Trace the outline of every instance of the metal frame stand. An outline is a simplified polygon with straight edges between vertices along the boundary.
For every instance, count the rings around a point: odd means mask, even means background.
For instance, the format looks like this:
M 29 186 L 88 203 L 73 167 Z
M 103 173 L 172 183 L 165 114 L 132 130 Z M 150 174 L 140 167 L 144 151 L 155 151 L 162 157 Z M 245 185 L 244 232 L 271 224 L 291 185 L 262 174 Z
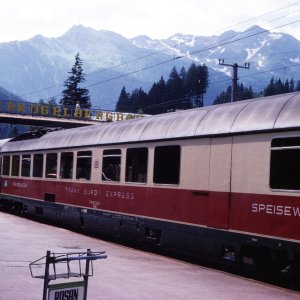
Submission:
M 83 277 L 84 283 L 84 292 L 83 299 L 86 300 L 87 298 L 88 278 L 93 275 L 93 260 L 104 259 L 108 258 L 104 251 L 98 252 L 92 252 L 89 248 L 86 252 L 57 253 L 52 253 L 48 250 L 45 256 L 29 264 L 30 271 L 33 278 L 38 278 L 44 280 L 43 292 L 43 300 L 47 300 L 47 291 L 51 280 L 62 279 L 67 279 L 76 277 L 78 278 Z M 44 274 L 38 274 L 41 270 L 41 266 L 45 266 Z M 83 270 L 81 262 L 85 260 L 85 269 Z

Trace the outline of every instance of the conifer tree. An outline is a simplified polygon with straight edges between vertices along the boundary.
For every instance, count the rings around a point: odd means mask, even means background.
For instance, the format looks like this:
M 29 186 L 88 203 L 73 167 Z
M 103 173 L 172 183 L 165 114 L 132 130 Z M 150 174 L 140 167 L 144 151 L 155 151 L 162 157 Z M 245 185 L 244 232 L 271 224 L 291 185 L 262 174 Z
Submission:
M 208 86 L 208 69 L 205 65 L 201 65 L 197 66 L 196 65 L 195 63 L 192 63 L 186 74 L 185 80 L 184 84 L 187 97 L 189 97 L 192 104 L 197 107 L 199 106 L 203 106 L 203 97 L 206 92 L 206 90 Z
M 149 107 L 147 107 L 146 112 L 146 113 L 151 114 L 156 114 L 160 113 L 162 108 L 161 108 L 160 104 L 163 103 L 164 99 L 165 92 L 166 88 L 166 84 L 164 79 L 162 75 L 160 79 L 157 83 L 155 82 L 150 89 L 148 93 L 148 99 Z
M 214 105 L 219 104 L 227 103 L 231 101 L 231 86 L 228 86 L 226 91 L 222 91 L 216 98 L 213 103 Z
M 82 64 L 82 60 L 80 59 L 79 52 L 75 57 L 75 62 L 73 66 L 69 72 L 70 76 L 66 79 L 64 83 L 65 89 L 62 93 L 64 97 L 60 101 L 61 104 L 65 106 L 71 106 L 75 107 L 76 103 L 79 102 L 81 108 L 88 108 L 91 106 L 89 92 L 87 89 L 79 87 L 81 83 L 85 82 L 84 74 Z
M 144 92 L 142 88 L 141 88 L 133 90 L 129 98 L 129 100 L 131 108 L 131 112 L 138 113 L 143 113 L 146 106 L 147 106 L 148 98 L 147 94 Z
M 249 88 L 245 87 L 242 83 L 237 85 L 237 92 L 236 101 L 247 100 L 245 99 L 250 99 L 254 98 L 254 94 L 251 85 Z M 221 94 L 217 96 L 213 103 L 214 105 L 217 104 L 221 104 L 231 102 L 231 91 L 232 87 L 230 86 L 228 86 L 227 90 L 222 92 L 221 93 Z
M 182 101 L 184 97 L 184 95 L 183 82 L 176 69 L 176 67 L 173 67 L 173 68 L 166 83 L 166 86 L 164 98 L 164 102 L 166 102 L 164 109 L 165 112 L 169 110 L 179 109 L 184 108 L 184 102 Z
M 171 110 L 182 109 L 189 109 L 195 106 L 203 106 L 203 96 L 206 92 L 208 85 L 208 68 L 204 65 L 198 65 L 192 64 L 187 72 L 184 67 L 182 67 L 179 74 L 174 66 L 166 83 L 162 75 L 158 82 L 154 82 L 148 93 L 146 93 L 141 89 L 135 89 L 131 94 L 127 94 L 124 86 L 122 90 L 116 106 L 116 110 L 128 112 L 142 112 L 149 114 L 155 114 L 164 113 Z
M 130 96 L 129 93 L 128 94 L 124 85 L 123 87 L 120 94 L 119 98 L 116 105 L 116 111 L 123 112 L 131 112 L 129 96 Z
M 292 78 L 289 84 L 289 88 L 290 92 L 294 92 L 295 90 L 295 83 L 293 78 Z
M 180 71 L 179 75 L 183 82 L 185 82 L 186 78 L 186 74 L 187 74 L 185 67 L 182 67 Z
M 296 91 L 300 91 L 300 80 L 298 80 L 297 83 L 295 90 Z
M 276 94 L 276 90 L 274 81 L 275 81 L 274 77 L 272 77 L 269 84 L 268 85 L 264 90 L 264 96 L 269 96 L 274 95 Z
M 283 83 L 280 78 L 278 79 L 274 79 L 276 78 L 272 77 L 269 84 L 268 85 L 264 90 L 264 96 L 268 96 L 286 93 L 292 92 L 295 90 L 294 87 L 294 81 L 292 78 L 290 82 L 287 80 Z

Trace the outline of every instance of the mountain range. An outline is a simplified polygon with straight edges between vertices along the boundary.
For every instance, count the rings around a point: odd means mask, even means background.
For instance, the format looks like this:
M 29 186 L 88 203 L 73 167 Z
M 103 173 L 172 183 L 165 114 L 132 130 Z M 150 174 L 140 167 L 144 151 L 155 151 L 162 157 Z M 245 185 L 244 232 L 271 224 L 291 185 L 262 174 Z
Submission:
M 176 34 L 166 39 L 152 39 L 146 36 L 140 36 L 128 39 L 117 33 L 104 30 L 97 30 L 79 25 L 73 27 L 60 37 L 56 38 L 48 38 L 38 35 L 28 40 L 22 41 L 14 41 L 0 44 L 0 88 L 0 97 L 5 94 L 9 98 L 18 95 L 26 101 L 31 101 L 35 102 L 52 97 L 59 99 L 64 88 L 63 84 L 69 75 L 68 73 L 74 63 L 75 56 L 78 52 L 83 63 L 86 81 L 83 86 L 89 89 L 93 106 L 105 109 L 114 109 L 123 85 L 129 93 L 134 89 L 141 87 L 146 91 L 163 75 L 166 81 L 171 70 L 175 65 L 178 71 L 183 67 L 187 68 L 193 63 L 200 64 L 204 63 L 208 66 L 210 85 L 204 100 L 205 105 L 211 104 L 215 97 L 231 83 L 231 77 L 232 67 L 219 66 L 219 59 L 223 59 L 226 64 L 238 63 L 242 67 L 245 61 L 250 63 L 250 69 L 239 69 L 239 78 L 241 82 L 257 91 L 264 88 L 273 76 L 283 80 L 293 78 L 300 81 L 299 71 L 300 63 L 300 41 L 290 35 L 282 33 L 273 33 L 255 25 L 242 32 L 230 30 L 219 35 L 209 36 L 200 36 L 180 34 Z

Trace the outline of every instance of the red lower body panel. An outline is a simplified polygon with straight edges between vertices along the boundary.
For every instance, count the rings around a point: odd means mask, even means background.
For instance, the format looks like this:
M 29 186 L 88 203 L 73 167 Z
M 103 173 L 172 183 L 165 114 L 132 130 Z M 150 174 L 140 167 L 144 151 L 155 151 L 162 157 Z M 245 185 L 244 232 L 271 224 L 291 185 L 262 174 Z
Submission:
M 251 194 L 243 194 L 219 192 L 186 190 L 163 187 L 154 187 L 105 184 L 107 185 L 68 182 L 19 179 L 10 179 L 2 178 L 2 194 L 17 196 L 44 201 L 52 198 L 57 203 L 96 209 L 152 218 L 175 222 L 226 229 L 230 229 L 249 233 L 266 235 L 281 238 L 300 240 L 300 197 L 295 197 Z

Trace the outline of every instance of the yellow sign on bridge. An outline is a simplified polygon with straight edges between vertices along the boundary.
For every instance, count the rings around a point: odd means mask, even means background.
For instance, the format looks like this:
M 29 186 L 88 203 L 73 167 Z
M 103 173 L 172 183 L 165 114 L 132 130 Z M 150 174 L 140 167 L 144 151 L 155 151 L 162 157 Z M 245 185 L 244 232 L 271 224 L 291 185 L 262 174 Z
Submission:
M 74 108 L 52 105 L 24 102 L 18 101 L 4 100 L 0 100 L 0 111 L 3 112 L 17 114 L 32 115 L 50 117 L 79 119 L 83 120 L 106 121 L 120 121 L 137 118 L 143 117 L 146 115 L 141 114 L 106 111 L 98 109 L 88 109 Z

